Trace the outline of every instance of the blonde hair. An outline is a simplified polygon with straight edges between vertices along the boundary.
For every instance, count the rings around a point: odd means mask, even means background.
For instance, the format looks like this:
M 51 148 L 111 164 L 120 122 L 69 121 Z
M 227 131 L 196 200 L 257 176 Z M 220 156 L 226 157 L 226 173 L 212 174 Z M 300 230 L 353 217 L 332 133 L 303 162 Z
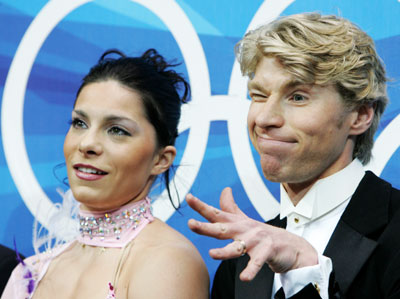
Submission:
M 341 95 L 347 108 L 351 110 L 365 104 L 374 106 L 374 119 L 369 129 L 357 137 L 353 154 L 353 158 L 359 158 L 364 165 L 370 161 L 373 144 L 373 137 L 377 129 L 380 118 L 388 102 L 386 90 L 386 78 L 384 66 L 376 52 L 373 39 L 357 26 L 346 19 L 331 15 L 323 16 L 317 13 L 304 13 L 280 18 L 272 22 L 247 33 L 241 41 L 235 46 L 235 53 L 241 67 L 242 74 L 251 77 L 254 73 L 257 65 L 261 58 L 265 56 L 276 57 L 289 73 L 302 83 L 323 85 L 334 84 Z

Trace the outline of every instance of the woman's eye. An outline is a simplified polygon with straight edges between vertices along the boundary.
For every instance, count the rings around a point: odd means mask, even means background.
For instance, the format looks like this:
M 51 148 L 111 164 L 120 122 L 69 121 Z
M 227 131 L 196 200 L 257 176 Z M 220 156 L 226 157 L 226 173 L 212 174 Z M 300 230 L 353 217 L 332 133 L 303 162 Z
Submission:
M 83 129 L 87 128 L 87 126 L 85 122 L 80 119 L 76 118 L 74 118 L 71 122 L 71 126 L 76 129 Z
M 110 134 L 118 136 L 131 136 L 131 134 L 125 130 L 119 127 L 113 126 L 115 127 L 111 127 L 108 131 Z

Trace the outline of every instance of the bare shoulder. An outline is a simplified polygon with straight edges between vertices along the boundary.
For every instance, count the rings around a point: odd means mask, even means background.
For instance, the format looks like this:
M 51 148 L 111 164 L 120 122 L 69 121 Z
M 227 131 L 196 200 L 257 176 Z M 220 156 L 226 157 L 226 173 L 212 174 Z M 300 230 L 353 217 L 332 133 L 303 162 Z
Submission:
M 144 247 L 140 253 L 143 261 L 149 259 L 157 262 L 160 266 L 164 265 L 169 268 L 178 266 L 183 267 L 194 267 L 205 268 L 204 262 L 196 247 L 183 235 L 165 223 L 155 218 L 155 221 L 146 227 L 146 229 L 140 235 L 140 240 L 138 239 L 138 243 L 140 242 L 140 246 Z
M 180 247 L 187 247 L 192 249 L 197 252 L 197 250 L 191 242 L 184 236 L 179 232 L 167 224 L 160 220 L 156 218 L 151 224 L 146 227 L 146 231 L 143 231 L 143 234 L 141 234 L 141 237 L 145 238 L 146 245 L 150 247 L 157 247 L 162 246 L 169 247 L 173 246 Z
M 161 221 L 157 219 L 141 233 L 136 243 L 137 247 L 137 256 L 141 257 L 134 260 L 135 268 L 140 270 L 132 274 L 132 285 L 146 285 L 149 287 L 141 290 L 135 289 L 130 289 L 129 293 L 132 297 L 137 298 L 208 298 L 209 282 L 208 272 L 204 262 L 200 254 L 193 244 L 185 237 L 177 231 Z

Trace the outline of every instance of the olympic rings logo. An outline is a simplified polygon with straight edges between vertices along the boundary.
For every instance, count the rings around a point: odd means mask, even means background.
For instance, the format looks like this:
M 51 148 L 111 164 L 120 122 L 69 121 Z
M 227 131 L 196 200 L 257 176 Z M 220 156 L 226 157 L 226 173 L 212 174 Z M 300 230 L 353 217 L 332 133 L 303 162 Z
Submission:
M 192 101 L 183 108 L 179 131 L 189 130 L 188 140 L 181 162 L 185 165 L 190 165 L 194 167 L 177 168 L 176 176 L 185 178 L 185 182 L 176 181 L 179 194 L 186 194 L 195 180 L 201 165 L 206 148 L 211 120 L 226 120 L 233 157 L 239 177 L 248 196 L 257 211 L 266 220 L 277 214 L 279 205 L 262 180 L 253 159 L 247 133 L 246 120 L 249 102 L 246 98 L 247 82 L 241 75 L 237 61 L 233 66 L 227 95 L 212 96 L 206 58 L 199 38 L 192 24 L 180 6 L 174 0 L 131 0 L 150 10 L 162 20 L 174 37 L 181 51 L 187 68 L 192 90 Z M 28 208 L 36 217 L 40 223 L 46 227 L 49 216 L 56 212 L 56 207 L 43 191 L 34 174 L 26 150 L 23 128 L 23 111 L 25 91 L 32 66 L 41 47 L 49 34 L 64 17 L 90 0 L 54 0 L 48 2 L 39 13 L 28 28 L 19 45 L 9 71 L 5 85 L 2 104 L 1 126 L 5 157 L 11 174 L 19 192 Z M 400 138 L 393 138 L 400 129 L 400 114 L 385 129 L 376 141 L 373 153 L 375 158 L 367 167 L 379 175 L 400 144 Z M 262 3 L 249 25 L 248 30 L 278 17 L 294 0 L 270 0 Z M 167 197 L 165 191 L 153 204 L 154 214 L 165 221 L 176 211 L 163 199 Z

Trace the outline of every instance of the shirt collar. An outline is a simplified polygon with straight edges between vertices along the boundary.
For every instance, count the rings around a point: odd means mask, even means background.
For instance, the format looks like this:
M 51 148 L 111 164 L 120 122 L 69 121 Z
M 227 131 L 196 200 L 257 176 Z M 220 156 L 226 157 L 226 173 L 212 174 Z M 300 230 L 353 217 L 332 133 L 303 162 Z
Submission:
M 361 163 L 358 159 L 354 159 L 348 166 L 332 175 L 317 181 L 310 189 L 295 207 L 294 206 L 282 184 L 280 186 L 281 199 L 280 210 L 280 218 L 282 219 L 293 213 L 300 215 L 311 221 L 320 217 L 331 211 L 337 207 L 352 196 L 365 173 L 365 172 Z

